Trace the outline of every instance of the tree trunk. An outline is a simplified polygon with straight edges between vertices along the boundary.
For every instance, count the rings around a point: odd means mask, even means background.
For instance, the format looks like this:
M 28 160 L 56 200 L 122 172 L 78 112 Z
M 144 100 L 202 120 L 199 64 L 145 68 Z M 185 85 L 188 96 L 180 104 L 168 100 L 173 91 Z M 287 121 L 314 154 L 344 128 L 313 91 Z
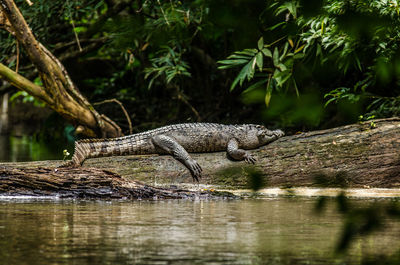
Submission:
M 200 183 L 211 185 L 207 188 L 231 188 L 238 189 L 248 187 L 248 182 L 258 175 L 268 187 L 291 187 L 312 186 L 360 188 L 400 188 L 400 117 L 350 125 L 327 130 L 317 131 L 284 137 L 268 145 L 251 152 L 258 160 L 253 169 L 243 162 L 238 162 L 227 160 L 225 152 L 192 154 L 193 158 L 203 167 L 204 173 Z M 48 189 L 36 183 L 48 185 L 53 193 L 64 193 L 70 189 L 72 193 L 77 191 L 72 187 L 86 187 L 93 194 L 99 193 L 99 197 L 110 197 L 115 196 L 110 190 L 120 187 L 133 187 L 132 189 L 143 189 L 149 186 L 141 186 L 135 181 L 141 181 L 148 185 L 168 187 L 172 185 L 181 188 L 193 185 L 192 179 L 188 171 L 178 162 L 169 156 L 148 155 L 150 156 L 123 156 L 91 159 L 87 160 L 82 168 L 70 169 L 59 169 L 58 173 L 53 171 L 62 161 L 43 161 L 23 163 L 6 163 L 0 164 L 0 192 L 7 193 L 13 193 L 12 185 L 40 194 Z M 24 172 L 23 182 L 20 177 L 20 170 Z M 107 191 L 104 195 L 100 195 L 103 189 Z
M 40 43 L 36 40 L 34 36 L 19 10 L 12 0 L 0 0 L 1 19 L 7 18 L 7 29 L 15 36 L 19 43 L 21 43 L 30 59 L 37 69 L 43 84 L 43 87 L 38 86 L 4 66 L 0 63 L 0 76 L 17 87 L 27 92 L 33 96 L 44 102 L 51 108 L 73 123 L 84 127 L 80 130 L 88 136 L 109 137 L 116 137 L 121 135 L 121 129 L 112 121 L 103 115 L 98 114 L 89 102 L 80 93 L 70 78 L 64 67 L 57 58 Z

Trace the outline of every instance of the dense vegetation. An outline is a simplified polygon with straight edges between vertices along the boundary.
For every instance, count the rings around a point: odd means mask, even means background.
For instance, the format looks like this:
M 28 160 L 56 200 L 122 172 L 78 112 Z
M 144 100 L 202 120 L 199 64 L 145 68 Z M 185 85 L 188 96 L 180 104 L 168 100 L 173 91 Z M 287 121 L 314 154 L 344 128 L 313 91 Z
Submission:
M 346 1 L 321 0 L 305 1 L 231 1 L 223 0 L 171 1 L 149 0 L 129 1 L 107 0 L 100 1 L 84 0 L 36 0 L 31 6 L 24 0 L 16 1 L 37 38 L 63 62 L 77 86 L 92 103 L 114 98 L 122 102 L 132 118 L 135 131 L 168 123 L 191 121 L 210 121 L 230 123 L 255 122 L 297 130 L 330 127 L 372 117 L 385 117 L 399 114 L 399 85 L 400 66 L 398 41 L 400 37 L 399 6 L 396 1 L 379 0 L 369 1 L 362 0 Z M 5 31 L 0 31 L 0 61 L 39 84 L 40 79 L 26 56 L 13 37 Z M 95 106 L 109 116 L 128 133 L 128 124 L 118 104 L 102 104 Z M 3 84 L 3 88 L 17 93 L 12 99 L 24 97 L 29 101 L 30 97 Z

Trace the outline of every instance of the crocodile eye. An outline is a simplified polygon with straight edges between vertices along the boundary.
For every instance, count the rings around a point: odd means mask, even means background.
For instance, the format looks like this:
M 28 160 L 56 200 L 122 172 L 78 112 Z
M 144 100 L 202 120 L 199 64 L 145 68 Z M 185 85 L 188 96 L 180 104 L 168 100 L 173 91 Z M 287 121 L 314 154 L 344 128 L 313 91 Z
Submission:
M 261 130 L 257 132 L 257 135 L 260 139 L 260 137 L 264 137 L 265 135 L 265 131 Z

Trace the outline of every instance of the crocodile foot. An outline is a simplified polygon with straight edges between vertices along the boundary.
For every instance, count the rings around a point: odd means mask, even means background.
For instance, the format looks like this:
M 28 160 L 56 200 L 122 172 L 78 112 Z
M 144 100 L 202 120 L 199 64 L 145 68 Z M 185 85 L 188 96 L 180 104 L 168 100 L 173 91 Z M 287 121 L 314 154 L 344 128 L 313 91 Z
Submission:
M 201 178 L 201 174 L 202 170 L 201 166 L 195 160 L 191 159 L 186 161 L 186 165 L 190 172 L 192 176 L 195 181 L 199 182 L 199 178 Z
M 244 156 L 244 158 L 245 162 L 246 162 L 250 164 L 255 164 L 256 160 L 253 155 L 252 155 L 248 153 L 247 152 Z

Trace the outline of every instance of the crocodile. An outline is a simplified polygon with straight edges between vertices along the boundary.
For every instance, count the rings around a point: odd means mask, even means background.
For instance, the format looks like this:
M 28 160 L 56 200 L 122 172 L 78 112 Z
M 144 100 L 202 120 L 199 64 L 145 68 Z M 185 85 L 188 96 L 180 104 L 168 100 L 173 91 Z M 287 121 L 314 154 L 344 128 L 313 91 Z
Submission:
M 80 167 L 87 158 L 124 155 L 146 155 L 151 154 L 170 155 L 180 162 L 190 171 L 191 175 L 195 181 L 199 181 L 202 172 L 202 168 L 188 153 L 193 153 L 227 151 L 228 157 L 234 160 L 243 160 L 249 163 L 256 163 L 256 158 L 246 150 L 255 149 L 276 140 L 284 135 L 283 130 L 270 130 L 261 125 L 250 124 L 236 125 L 227 125 L 212 123 L 184 123 L 180 124 L 170 125 L 147 131 L 118 138 L 104 139 L 88 139 L 80 140 L 75 143 L 75 149 L 72 159 L 62 166 L 65 167 Z

